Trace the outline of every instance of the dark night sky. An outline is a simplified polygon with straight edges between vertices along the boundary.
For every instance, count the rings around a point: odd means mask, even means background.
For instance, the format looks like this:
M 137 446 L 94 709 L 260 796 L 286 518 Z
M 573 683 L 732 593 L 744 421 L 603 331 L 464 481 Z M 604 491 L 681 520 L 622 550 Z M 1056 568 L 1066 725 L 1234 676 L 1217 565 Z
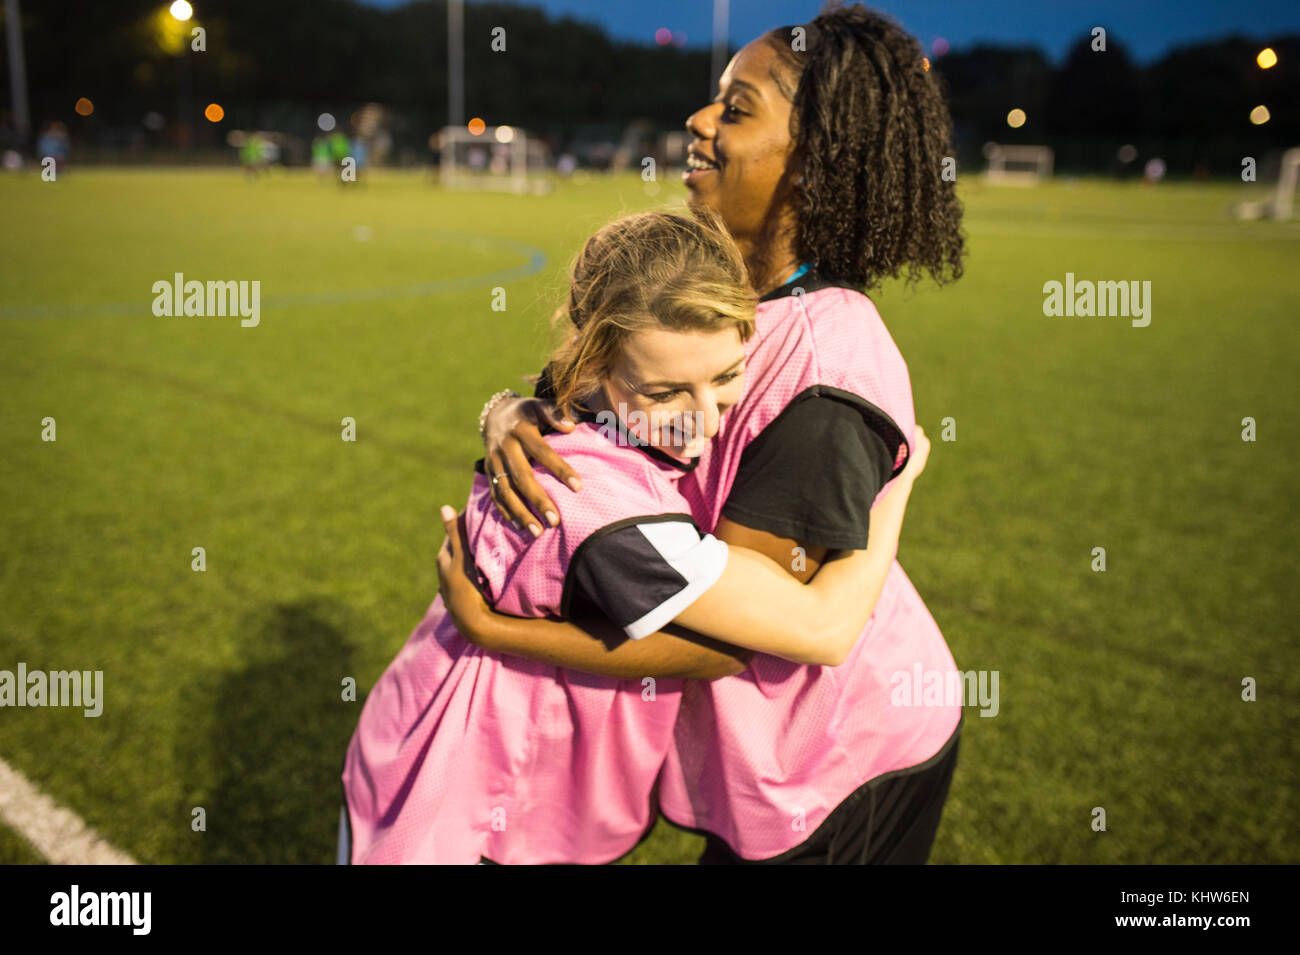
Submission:
M 1058 61 L 1071 42 L 1098 25 L 1106 28 L 1109 35 L 1123 42 L 1140 63 L 1157 59 L 1171 48 L 1236 33 L 1260 38 L 1277 33 L 1300 32 L 1300 0 L 986 0 L 893 0 L 871 5 L 891 14 L 928 47 L 941 36 L 955 47 L 967 47 L 980 40 L 1007 45 L 1035 45 Z M 553 15 L 566 14 L 601 25 L 612 36 L 651 43 L 658 28 L 682 32 L 689 46 L 707 46 L 711 41 L 713 3 L 709 0 L 536 0 L 525 5 L 542 7 Z M 739 46 L 771 27 L 806 21 L 816 14 L 821 0 L 731 0 L 729 33 L 733 46 Z M 372 6 L 398 6 L 405 0 L 362 0 Z

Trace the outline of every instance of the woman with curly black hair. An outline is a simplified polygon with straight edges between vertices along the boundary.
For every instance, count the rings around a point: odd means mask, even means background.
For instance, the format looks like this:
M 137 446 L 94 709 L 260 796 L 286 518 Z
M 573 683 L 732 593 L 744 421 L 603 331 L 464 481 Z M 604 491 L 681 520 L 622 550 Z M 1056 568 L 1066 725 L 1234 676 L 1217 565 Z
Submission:
M 961 208 L 943 170 L 952 128 L 941 88 L 916 40 L 890 19 L 857 5 L 828 9 L 808 24 L 774 30 L 745 45 L 723 73 L 717 98 L 686 121 L 693 138 L 684 179 L 692 208 L 717 212 L 738 243 L 760 302 L 755 336 L 746 344 L 749 382 L 728 423 L 681 485 L 699 525 L 721 539 L 768 555 L 805 583 L 835 550 L 866 548 L 871 508 L 908 459 L 915 423 L 908 369 L 866 292 L 886 277 L 955 279 L 962 269 Z M 707 835 L 703 862 L 805 864 L 926 861 L 955 766 L 961 719 L 960 677 L 940 630 L 896 560 L 874 614 L 848 660 L 838 667 L 802 666 L 761 654 L 737 656 L 748 665 L 735 675 L 689 682 L 656 795 L 669 821 Z M 487 468 L 498 477 L 496 504 L 538 536 L 563 510 L 535 483 L 530 459 L 579 488 L 578 475 L 544 443 L 539 426 L 571 429 L 543 399 L 548 388 L 544 374 L 537 399 L 496 400 L 486 416 Z M 572 661 L 575 668 L 611 673 L 625 645 L 608 649 L 609 670 L 591 660 L 592 637 L 576 624 L 555 630 L 448 601 L 462 633 L 489 650 Z M 647 675 L 682 671 L 680 645 L 665 638 L 661 659 L 644 639 L 637 650 Z M 685 408 L 694 397 L 668 381 L 647 397 Z

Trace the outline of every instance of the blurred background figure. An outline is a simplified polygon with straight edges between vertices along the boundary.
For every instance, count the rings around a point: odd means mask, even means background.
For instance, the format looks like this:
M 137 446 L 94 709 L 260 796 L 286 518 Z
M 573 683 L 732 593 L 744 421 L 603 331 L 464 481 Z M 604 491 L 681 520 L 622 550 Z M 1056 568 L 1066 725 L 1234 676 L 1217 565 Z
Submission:
M 355 162 L 356 181 L 360 181 L 361 174 L 368 161 L 369 153 L 369 148 L 365 140 L 358 135 L 354 135 L 351 140 L 350 145 L 351 155 Z
M 259 130 L 247 135 L 239 151 L 240 162 L 247 177 L 256 178 L 268 170 L 271 163 L 278 153 L 278 149 L 267 135 Z
M 331 161 L 329 144 L 323 135 L 312 138 L 311 147 L 311 167 L 320 178 L 326 178 L 331 172 Z
M 388 110 L 379 104 L 371 102 L 364 105 L 352 115 L 351 124 L 354 131 L 353 143 L 354 155 L 357 159 L 358 169 L 363 165 L 362 153 L 364 153 L 364 163 L 378 166 L 384 163 L 393 143 L 392 137 L 389 131 L 389 117 Z
M 339 170 L 341 161 L 350 155 L 351 145 L 349 138 L 343 131 L 336 129 L 327 135 L 326 140 L 329 152 L 329 157 L 334 171 Z
M 49 156 L 55 160 L 55 168 L 58 173 L 62 173 L 69 154 L 69 138 L 67 128 L 63 122 L 56 120 L 47 124 L 40 135 L 37 142 L 37 158 L 42 159 Z

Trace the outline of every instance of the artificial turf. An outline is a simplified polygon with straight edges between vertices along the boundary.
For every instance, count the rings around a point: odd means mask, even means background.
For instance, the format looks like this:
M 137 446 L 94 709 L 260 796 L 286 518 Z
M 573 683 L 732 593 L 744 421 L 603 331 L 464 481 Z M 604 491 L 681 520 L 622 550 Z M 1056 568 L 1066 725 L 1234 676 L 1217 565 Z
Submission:
M 639 177 L 570 179 L 545 196 L 445 192 L 419 174 L 386 173 L 349 188 L 290 171 L 248 182 L 234 170 L 70 169 L 49 184 L 32 175 L 0 177 L 7 228 L 0 235 L 0 668 L 103 670 L 104 714 L 57 708 L 0 710 L 0 756 L 141 862 L 332 862 L 338 812 L 340 759 L 368 691 L 435 596 L 440 503 L 463 504 L 481 448 L 474 422 L 486 396 L 541 368 L 567 262 L 594 228 L 621 213 L 682 200 L 681 186 L 663 182 L 652 197 Z M 967 709 L 960 760 L 932 862 L 1217 863 L 1296 862 L 1297 589 L 1291 581 L 1300 441 L 1296 372 L 1300 223 L 1236 223 L 1226 212 L 1247 186 L 1059 181 L 1026 190 L 962 181 L 970 252 L 965 277 L 947 288 L 889 282 L 873 296 L 909 363 L 918 416 L 935 448 L 909 509 L 900 556 L 964 669 L 1000 672 L 998 716 Z M 1151 325 L 1138 329 L 1122 318 L 1044 316 L 1044 282 L 1077 279 L 1151 281 Z M 152 286 L 179 271 L 188 279 L 260 281 L 262 319 L 154 316 Z M 662 823 L 627 862 L 692 863 L 703 841 Z M 21 861 L 16 836 L 0 832 L 0 861 Z M 356 442 L 342 441 L 343 418 L 356 419 Z M 1257 441 L 1242 441 L 1244 417 L 1256 420 Z M 55 418 L 57 441 L 42 441 L 44 418 Z M 192 571 L 193 548 L 205 548 L 206 571 Z M 1093 571 L 1095 547 L 1106 548 L 1106 572 Z M 357 682 L 357 702 L 342 700 L 345 679 Z M 1246 677 L 1256 681 L 1256 702 L 1241 699 Z M 494 287 L 505 288 L 505 310 L 492 309 Z M 205 809 L 206 830 L 191 827 L 195 807 Z

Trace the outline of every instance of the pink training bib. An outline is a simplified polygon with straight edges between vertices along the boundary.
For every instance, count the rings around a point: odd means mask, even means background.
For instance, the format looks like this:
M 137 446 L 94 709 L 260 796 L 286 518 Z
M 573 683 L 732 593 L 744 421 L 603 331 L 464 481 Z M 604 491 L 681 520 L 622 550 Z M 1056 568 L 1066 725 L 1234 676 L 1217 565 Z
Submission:
M 500 863 L 606 863 L 631 850 L 654 819 L 652 790 L 672 739 L 682 680 L 620 680 L 589 675 L 536 661 L 484 652 L 459 635 L 439 597 L 369 695 L 348 750 L 343 775 L 355 863 L 477 863 L 481 856 Z M 698 531 L 675 484 L 683 472 L 585 422 L 569 435 L 553 434 L 547 439 L 584 477 L 584 490 L 575 495 L 539 468 L 537 476 L 561 511 L 562 524 L 536 539 L 502 521 L 490 499 L 487 477 L 478 474 L 466 510 L 468 536 L 483 590 L 497 610 L 521 617 L 598 613 L 617 623 L 634 640 L 660 628 L 715 582 L 726 566 L 727 547 Z
M 957 669 L 939 628 L 900 565 L 895 561 L 873 616 L 846 662 L 836 668 L 798 665 L 760 654 L 743 675 L 685 684 L 675 735 L 661 778 L 660 800 L 663 813 L 677 825 L 715 833 L 746 859 L 772 858 L 804 842 L 846 796 L 874 777 L 924 762 L 941 748 L 960 722 L 961 702 L 926 694 L 930 705 L 915 705 L 915 695 L 898 693 L 902 673 L 950 683 Z M 702 529 L 715 530 L 746 446 L 792 402 L 823 393 L 854 404 L 869 420 L 891 422 L 910 440 L 915 424 L 909 376 L 902 357 L 869 298 L 846 288 L 827 287 L 760 302 L 756 334 L 748 344 L 746 394 L 724 419 L 719 436 L 706 451 L 696 471 L 679 484 Z M 907 458 L 908 446 L 897 448 L 895 475 Z M 815 470 L 817 460 L 789 464 Z

